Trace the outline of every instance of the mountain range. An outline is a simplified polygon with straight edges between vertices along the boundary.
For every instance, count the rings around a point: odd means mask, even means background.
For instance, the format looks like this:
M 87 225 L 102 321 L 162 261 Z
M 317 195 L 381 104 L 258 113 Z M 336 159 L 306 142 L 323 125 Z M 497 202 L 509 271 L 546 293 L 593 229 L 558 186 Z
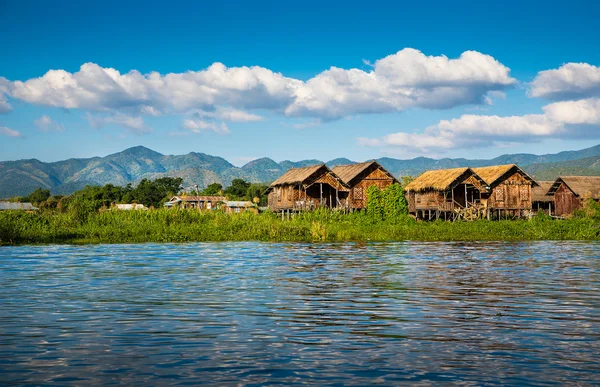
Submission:
M 276 162 L 268 157 L 254 160 L 241 167 L 236 167 L 223 158 L 202 153 L 192 152 L 185 155 L 165 155 L 142 146 L 137 146 L 108 156 L 83 159 L 72 159 L 47 163 L 34 159 L 0 162 L 0 199 L 27 194 L 39 187 L 51 190 L 52 194 L 69 194 L 88 185 L 102 185 L 110 183 L 116 185 L 135 184 L 144 178 L 151 179 L 162 177 L 183 177 L 184 187 L 188 188 L 196 184 L 201 188 L 217 181 L 227 187 L 234 178 L 241 178 L 251 182 L 271 182 L 290 168 L 323 163 L 317 160 L 288 161 Z M 507 154 L 489 160 L 449 159 L 435 159 L 422 157 L 406 160 L 384 157 L 376 160 L 395 176 L 417 175 L 426 170 L 469 166 L 474 167 L 517 163 L 535 178 L 542 180 L 554 180 L 559 174 L 590 175 L 600 175 L 600 145 L 585 149 L 543 155 L 523 154 Z M 326 162 L 328 166 L 347 164 L 354 162 L 345 158 L 339 158 Z

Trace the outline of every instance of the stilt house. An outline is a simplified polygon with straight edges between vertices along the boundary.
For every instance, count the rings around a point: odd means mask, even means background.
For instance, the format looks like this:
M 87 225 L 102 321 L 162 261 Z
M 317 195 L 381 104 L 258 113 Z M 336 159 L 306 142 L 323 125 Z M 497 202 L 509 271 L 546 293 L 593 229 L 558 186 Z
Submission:
M 427 171 L 419 176 L 405 187 L 409 208 L 409 213 L 413 214 L 419 219 L 431 220 L 436 219 L 455 219 L 461 214 L 466 215 L 466 211 L 478 211 L 482 195 L 486 195 L 488 188 L 484 182 L 471 168 L 459 168 Z M 470 216 L 477 217 L 478 213 L 470 212 Z
M 555 212 L 557 216 L 565 216 L 573 213 L 573 211 L 583 206 L 583 201 L 587 199 L 592 199 L 596 201 L 600 201 L 600 176 L 560 176 L 552 185 L 547 194 L 553 195 L 556 208 Z
M 317 165 L 300 168 L 293 168 L 289 170 L 272 183 L 268 188 L 266 192 L 268 195 L 268 206 L 273 211 L 297 211 L 314 209 L 320 207 L 334 208 L 346 206 L 349 189 L 347 185 L 334 173 L 324 164 Z
M 499 218 L 508 216 L 515 217 L 523 217 L 525 213 L 532 210 L 532 187 L 540 185 L 515 164 L 509 164 L 503 165 L 475 168 L 472 170 L 483 179 L 488 187 L 490 187 L 490 192 L 482 196 L 482 202 L 487 210 L 487 215 L 488 219 L 492 216 Z
M 372 161 L 355 164 L 342 165 L 334 167 L 333 171 L 350 189 L 347 204 L 350 209 L 365 209 L 367 198 L 366 196 L 367 190 L 370 186 L 376 186 L 381 190 L 395 183 L 400 183 L 397 179 L 377 162 Z
M 554 199 L 553 195 L 549 195 L 548 192 L 554 182 L 552 181 L 538 181 L 538 186 L 532 187 L 532 210 L 535 212 L 543 211 L 549 215 L 555 215 L 555 208 Z

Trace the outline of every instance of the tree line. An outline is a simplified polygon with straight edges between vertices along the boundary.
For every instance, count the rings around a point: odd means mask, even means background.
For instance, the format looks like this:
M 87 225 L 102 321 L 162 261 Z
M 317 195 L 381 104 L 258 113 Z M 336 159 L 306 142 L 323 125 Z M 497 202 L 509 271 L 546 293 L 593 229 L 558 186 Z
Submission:
M 69 195 L 52 195 L 49 189 L 38 188 L 26 196 L 11 198 L 11 201 L 20 202 L 30 202 L 42 209 L 64 209 L 75 206 L 82 206 L 92 210 L 110 206 L 117 203 L 130 204 L 134 203 L 156 208 L 160 207 L 173 196 L 183 192 L 183 178 L 163 177 L 154 180 L 142 179 L 138 185 L 134 187 L 131 183 L 125 186 L 117 186 L 109 183 L 103 186 L 88 186 Z M 242 179 L 234 179 L 230 186 L 224 187 L 218 183 L 211 184 L 201 191 L 191 191 L 186 194 L 193 195 L 197 194 L 211 196 L 224 196 L 231 200 L 246 200 L 251 201 L 258 197 L 259 205 L 266 205 L 267 197 L 263 194 L 269 185 L 263 184 L 249 183 Z

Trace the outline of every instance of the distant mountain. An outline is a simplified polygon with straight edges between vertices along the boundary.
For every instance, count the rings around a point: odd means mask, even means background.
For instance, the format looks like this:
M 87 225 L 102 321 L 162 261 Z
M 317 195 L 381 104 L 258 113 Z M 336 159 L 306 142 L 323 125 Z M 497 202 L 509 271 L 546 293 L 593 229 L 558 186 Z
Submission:
M 49 163 L 45 163 L 35 159 L 0 162 L 0 198 L 27 194 L 39 187 L 50 189 L 53 194 L 68 194 L 89 185 L 102 185 L 110 183 L 117 185 L 135 184 L 144 178 L 153 179 L 167 176 L 184 178 L 184 187 L 189 188 L 196 184 L 200 187 L 205 187 L 214 182 L 229 185 L 234 178 L 241 178 L 251 182 L 271 182 L 290 168 L 297 168 L 322 163 L 320 160 L 283 161 L 278 163 L 266 157 L 254 160 L 241 167 L 236 167 L 223 158 L 202 153 L 192 152 L 185 155 L 165 155 L 142 146 L 137 146 L 108 156 L 85 159 L 71 159 Z M 420 157 L 408 160 L 403 160 L 385 157 L 376 160 L 393 174 L 399 177 L 409 175 L 416 176 L 425 170 L 469 166 L 475 167 L 502 164 L 517 163 L 535 178 L 552 180 L 560 174 L 591 175 L 600 175 L 600 145 L 586 149 L 543 155 L 523 154 L 503 155 L 490 160 L 445 159 L 435 159 Z M 326 162 L 330 166 L 355 163 L 346 158 L 339 158 Z
M 600 156 L 593 156 L 581 159 L 547 163 L 537 163 L 529 165 L 524 168 L 529 174 L 539 180 L 553 180 L 557 178 L 557 176 L 564 175 L 587 176 L 596 176 L 600 175 Z
M 357 163 L 346 158 L 337 158 L 326 162 L 326 165 L 331 168 L 335 167 L 335 166 L 351 164 L 353 164 Z

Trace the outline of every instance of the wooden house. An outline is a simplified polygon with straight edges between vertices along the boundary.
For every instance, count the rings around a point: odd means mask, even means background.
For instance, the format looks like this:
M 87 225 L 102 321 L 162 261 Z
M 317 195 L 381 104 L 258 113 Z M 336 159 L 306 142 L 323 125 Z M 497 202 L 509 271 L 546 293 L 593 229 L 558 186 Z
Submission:
M 350 190 L 348 196 L 347 204 L 350 209 L 363 209 L 366 207 L 367 195 L 367 189 L 371 186 L 376 186 L 381 190 L 395 183 L 400 183 L 397 179 L 377 162 L 373 161 L 365 162 L 356 164 L 340 165 L 333 168 L 333 172 L 348 186 Z
M 273 211 L 295 211 L 308 210 L 320 207 L 324 207 L 333 208 L 346 206 L 349 189 L 347 185 L 334 173 L 324 164 L 317 165 L 300 168 L 293 168 L 289 170 L 273 182 L 266 191 L 268 195 L 268 207 Z
M 460 217 L 467 219 L 473 219 L 480 216 L 479 209 L 481 197 L 487 193 L 487 185 L 471 168 L 458 168 L 426 171 L 411 182 L 405 188 L 409 208 L 409 212 L 419 219 L 431 220 L 436 219 L 456 219 Z
M 473 168 L 473 171 L 483 179 L 489 188 L 489 192 L 482 196 L 482 203 L 486 209 L 488 220 L 492 215 L 498 219 L 502 217 L 522 217 L 532 210 L 532 187 L 540 185 L 515 164 L 509 164 L 507 165 L 501 165 L 477 168 Z
M 556 209 L 554 213 L 558 216 L 570 215 L 575 210 L 583 206 L 583 201 L 587 199 L 592 199 L 596 201 L 600 201 L 600 176 L 560 176 L 552 185 L 547 193 L 553 195 Z
M 215 209 L 223 202 L 227 200 L 224 196 L 174 196 L 170 201 L 165 203 L 164 206 L 168 208 L 178 208 L 189 209 L 210 210 Z
M 538 186 L 532 187 L 532 210 L 535 212 L 543 211 L 549 215 L 555 215 L 555 208 L 554 199 L 553 195 L 549 195 L 548 192 L 554 182 L 552 181 L 538 181 Z

